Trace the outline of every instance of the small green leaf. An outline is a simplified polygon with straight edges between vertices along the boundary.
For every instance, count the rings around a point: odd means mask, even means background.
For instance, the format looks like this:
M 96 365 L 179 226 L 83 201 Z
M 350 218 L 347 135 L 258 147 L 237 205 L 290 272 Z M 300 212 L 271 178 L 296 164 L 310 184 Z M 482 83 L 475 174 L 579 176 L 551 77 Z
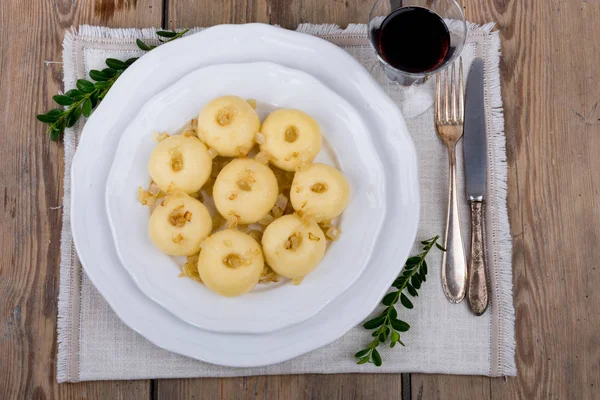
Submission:
M 90 115 L 92 110 L 92 103 L 90 98 L 88 98 L 83 102 L 82 109 L 82 113 L 87 119 Z
M 112 58 L 109 58 L 105 60 L 106 65 L 111 68 L 115 70 L 123 70 L 127 68 L 128 66 L 126 63 L 120 60 Z
M 394 281 L 392 286 L 399 288 L 406 282 L 406 278 L 405 278 L 402 276 L 399 277 L 395 279 L 397 280 Z
M 389 319 L 392 320 L 397 318 L 397 312 L 395 308 L 391 307 L 391 308 L 388 315 L 389 315 Z
M 108 88 L 112 86 L 111 82 L 99 81 L 101 82 L 97 82 L 94 84 L 95 88 L 95 89 L 102 90 L 106 88 Z
M 420 279 L 421 279 L 422 282 L 426 282 L 426 273 L 421 269 L 420 269 L 418 274 Z
M 80 116 L 81 112 L 79 107 L 71 108 L 67 116 L 66 123 L 66 127 L 72 127 L 78 120 Z
M 75 101 L 74 99 L 68 96 L 64 95 L 55 95 L 54 97 L 53 95 L 53 100 L 60 105 L 67 106 L 68 106 L 74 103 Z
M 116 76 L 120 73 L 118 71 L 112 68 L 106 68 L 102 70 L 102 73 L 109 78 L 111 78 Z
M 41 114 L 36 116 L 37 119 L 42 122 L 50 124 L 56 122 L 60 117 L 60 115 L 56 115 L 55 113 L 52 114 L 51 115 L 49 111 L 47 114 Z
M 177 35 L 177 33 L 172 31 L 157 31 L 156 34 L 161 37 L 170 38 L 171 38 Z
M 94 91 L 94 84 L 91 82 L 83 79 L 79 79 L 76 84 L 78 89 L 83 92 L 86 93 L 90 93 Z
M 382 365 L 382 362 L 381 357 L 379 353 L 376 349 L 373 349 L 372 353 L 372 357 L 374 365 L 378 367 Z
M 135 58 L 130 58 L 125 61 L 125 64 L 128 66 L 132 65 L 132 64 L 140 58 L 136 57 L 133 57 Z
M 440 250 L 444 252 L 446 252 L 446 249 L 442 246 L 436 242 L 436 247 Z
M 379 330 L 375 331 L 372 333 L 372 337 L 374 337 L 378 335 L 378 331 Z
M 374 329 L 382 325 L 385 319 L 385 315 L 382 315 L 377 317 L 370 320 L 363 324 L 364 329 Z
M 415 256 L 408 258 L 408 259 L 405 264 L 408 266 L 409 265 L 418 265 L 421 260 L 421 258 L 416 256 Z
M 109 79 L 102 71 L 95 70 L 91 70 L 89 73 L 89 76 L 94 80 L 98 82 L 105 81 Z
M 98 103 L 98 99 L 99 93 L 96 91 L 94 91 L 90 96 L 91 104 L 92 102 L 92 108 L 94 108 L 96 107 Z
M 403 306 L 408 309 L 412 309 L 414 307 L 412 303 L 408 298 L 407 296 L 402 293 L 400 299 Z
M 371 349 L 367 348 L 355 353 L 354 357 L 355 356 L 356 358 L 360 358 L 368 354 L 370 350 Z
M 420 289 L 421 285 L 421 280 L 418 274 L 414 275 L 413 275 L 411 279 L 411 283 L 417 290 Z
M 137 45 L 141 50 L 148 51 L 150 50 L 150 47 L 143 42 L 139 39 L 136 39 L 136 43 Z
M 420 242 L 422 243 L 420 244 L 426 245 L 430 244 L 430 241 L 429 240 L 425 240 Z
M 53 128 L 50 132 L 50 136 L 51 140 L 56 141 L 58 141 L 60 137 L 61 132 L 59 129 L 55 129 Z
M 112 83 L 108 82 L 96 82 L 95 84 L 94 82 L 94 87 L 98 90 L 103 90 L 112 86 Z
M 393 328 L 400 332 L 405 332 L 409 330 L 410 329 L 410 325 L 404 321 L 397 319 L 391 321 L 392 325 Z
M 418 297 L 418 293 L 412 285 L 408 284 L 406 287 L 409 293 L 414 297 Z
M 55 122 L 57 120 L 45 114 L 38 114 L 36 117 L 40 122 L 48 124 Z
M 386 338 L 386 334 L 385 332 L 381 332 L 378 336 L 378 340 L 383 343 L 384 341 L 385 343 Z
M 65 93 L 65 95 L 77 101 L 82 99 L 87 95 L 81 91 L 77 89 L 72 89 Z
M 47 112 L 46 115 L 58 118 L 64 114 L 66 112 L 62 109 L 57 108 L 53 109 L 52 109 Z
M 391 343 L 391 346 L 389 347 L 393 347 L 398 340 L 400 340 L 400 336 L 398 332 L 394 330 L 395 331 L 392 331 L 390 339 Z
M 360 365 L 369 362 L 369 356 L 365 356 L 367 357 L 364 357 L 358 360 L 357 363 L 358 364 Z
M 424 259 L 423 262 L 423 263 L 421 267 L 421 271 L 423 271 L 425 275 L 426 274 L 428 273 L 428 268 L 427 264 Z
M 384 305 L 389 306 L 396 303 L 397 299 L 398 292 L 391 292 L 387 294 L 386 294 L 383 299 L 382 302 Z

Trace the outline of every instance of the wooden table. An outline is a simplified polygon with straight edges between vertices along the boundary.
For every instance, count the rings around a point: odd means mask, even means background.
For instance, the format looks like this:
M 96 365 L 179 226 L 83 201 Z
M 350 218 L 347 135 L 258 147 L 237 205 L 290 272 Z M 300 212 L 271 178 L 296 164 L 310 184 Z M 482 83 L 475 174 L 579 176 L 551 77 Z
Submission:
M 462 0 L 468 20 L 479 23 L 496 21 L 502 38 L 502 91 L 504 103 L 509 169 L 509 212 L 513 246 L 518 378 L 500 379 L 481 377 L 426 375 L 314 375 L 211 379 L 188 379 L 56 384 L 56 327 L 63 164 L 63 147 L 50 141 L 34 116 L 52 107 L 51 96 L 62 87 L 61 46 L 64 33 L 71 25 L 94 24 L 116 27 L 159 27 L 178 28 L 230 23 L 263 22 L 294 28 L 301 22 L 332 23 L 366 22 L 373 0 L 2 0 L 0 7 L 0 201 L 0 397 L 36 399 L 68 398 L 145 399 L 154 398 L 243 399 L 338 399 L 445 398 L 452 399 L 531 398 L 574 399 L 598 398 L 600 387 L 600 108 L 600 78 L 600 2 L 589 0 Z

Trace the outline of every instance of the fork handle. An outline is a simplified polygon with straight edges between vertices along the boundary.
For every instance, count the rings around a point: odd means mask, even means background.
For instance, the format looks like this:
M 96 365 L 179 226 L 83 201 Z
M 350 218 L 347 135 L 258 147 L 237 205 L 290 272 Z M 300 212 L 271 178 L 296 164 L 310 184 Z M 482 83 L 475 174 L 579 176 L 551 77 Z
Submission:
M 455 146 L 448 146 L 449 162 L 449 191 L 448 208 L 444 241 L 444 246 L 447 251 L 443 253 L 442 262 L 442 284 L 444 292 L 448 300 L 453 303 L 460 303 L 464 298 L 466 293 L 467 275 L 467 265 L 465 259 L 465 252 L 461 232 L 457 190 L 456 171 L 456 157 Z
M 468 290 L 468 300 L 471 311 L 477 316 L 481 315 L 486 311 L 489 301 L 486 271 L 483 235 L 483 201 L 470 201 L 471 215 L 471 251 L 468 264 L 469 277 Z

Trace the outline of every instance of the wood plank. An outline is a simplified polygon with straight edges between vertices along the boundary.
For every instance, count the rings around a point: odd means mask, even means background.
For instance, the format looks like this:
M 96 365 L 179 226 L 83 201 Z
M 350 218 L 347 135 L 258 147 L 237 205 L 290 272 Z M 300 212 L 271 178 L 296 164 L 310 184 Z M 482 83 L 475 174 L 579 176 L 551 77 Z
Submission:
M 315 398 L 340 399 L 356 398 L 401 397 L 402 379 L 401 375 L 317 375 L 277 376 L 213 379 L 157 380 L 155 394 L 157 399 L 194 398 L 252 399 L 256 398 L 273 399 Z M 345 26 L 350 22 L 360 21 L 365 22 L 371 6 L 370 2 L 354 1 L 275 0 L 270 3 L 266 0 L 249 0 L 219 3 L 214 1 L 203 0 L 199 2 L 195 0 L 169 0 L 167 10 L 170 29 L 197 26 L 209 26 L 221 23 L 269 22 L 294 29 L 300 22 L 326 22 L 335 23 Z
M 345 27 L 350 23 L 367 23 L 369 13 L 375 1 L 359 0 L 330 0 L 326 1 L 318 0 L 271 0 L 271 23 L 280 25 L 286 28 L 295 28 L 298 24 L 305 23 L 333 23 Z
M 374 399 L 401 398 L 402 390 L 401 375 L 373 374 L 348 374 L 344 375 L 301 375 L 265 376 L 219 379 L 199 379 L 161 380 L 157 381 L 155 399 L 203 399 L 210 400 L 214 399 L 233 400 L 241 399 L 252 400 L 257 399 L 268 400 L 322 399 L 335 400 L 358 399 Z
M 427 399 L 488 399 L 492 397 L 490 389 L 490 380 L 494 380 L 487 377 L 459 376 L 433 374 L 411 374 L 412 381 L 411 383 L 412 399 Z M 475 0 L 462 0 L 463 8 L 466 17 L 469 21 L 482 24 L 492 21 L 499 21 L 496 17 L 496 13 L 492 12 L 493 5 Z M 509 217 L 512 229 L 516 225 L 520 225 L 519 214 L 513 211 L 518 205 L 518 198 L 516 190 L 516 168 L 513 161 L 511 164 L 511 149 L 509 144 L 508 152 L 509 161 L 508 172 L 509 200 Z M 503 97 L 506 107 L 509 96 L 505 93 L 505 86 L 503 86 Z M 504 47 L 506 45 L 506 38 L 502 37 Z M 505 133 L 510 136 L 508 126 Z M 509 118 L 507 113 L 507 121 Z
M 260 22 L 269 23 L 269 0 L 167 0 L 166 15 L 167 27 L 173 28 L 207 27 L 219 24 Z
M 510 26 L 506 31 L 509 58 L 502 68 L 509 96 L 507 125 L 513 132 L 518 179 L 519 201 L 522 224 L 514 227 L 518 252 L 515 267 L 515 305 L 517 313 L 517 360 L 520 376 L 505 383 L 492 381 L 492 392 L 499 398 L 572 398 L 590 399 L 597 397 L 600 384 L 600 321 L 598 314 L 600 295 L 596 289 L 600 283 L 600 269 L 597 265 L 600 254 L 600 182 L 599 167 L 600 137 L 598 130 L 600 119 L 600 83 L 596 78 L 600 56 L 600 4 L 596 2 L 567 2 L 552 0 L 543 3 L 519 2 L 496 8 L 496 13 L 502 16 L 512 15 Z
M 600 282 L 600 273 L 596 265 L 600 252 L 597 245 L 600 234 L 600 177 L 597 172 L 600 162 L 596 155 L 600 150 L 598 96 L 600 84 L 595 78 L 600 57 L 599 29 L 593 22 L 600 18 L 599 3 L 550 1 L 541 3 L 512 0 L 490 2 L 465 1 L 467 18 L 480 22 L 497 21 L 501 33 L 503 58 L 501 67 L 509 167 L 509 213 L 513 242 L 518 377 L 505 380 L 480 378 L 473 384 L 471 378 L 425 375 L 413 376 L 413 398 L 429 398 L 425 394 L 437 394 L 436 398 L 454 398 L 468 386 L 472 388 L 463 398 L 473 398 L 485 388 L 488 379 L 491 398 L 594 398 L 600 385 L 600 335 L 600 322 L 597 317 L 600 297 L 595 289 Z M 585 38 L 584 45 L 574 46 L 577 38 Z
M 44 62 L 61 60 L 63 34 L 74 23 L 106 24 L 115 26 L 160 25 L 161 0 L 113 0 L 67 2 L 55 0 L 38 0 L 34 1 L 4 0 L 0 9 L 0 67 L 4 79 L 0 79 L 0 97 L 4 100 L 0 109 L 0 125 L 4 127 L 0 140 L 0 248 L 0 390 L 2 398 L 103 398 L 149 398 L 150 381 L 125 382 L 104 382 L 58 385 L 56 381 L 56 322 L 57 308 L 62 189 L 64 169 L 62 145 L 51 142 L 44 133 L 45 127 L 33 117 L 54 106 L 50 97 L 62 88 L 62 65 Z M 109 13 L 110 4 L 115 5 Z
M 401 375 L 368 375 L 317 375 L 277 376 L 213 379 L 157 380 L 155 394 L 158 399 L 196 398 L 211 399 L 215 398 L 228 399 L 291 399 L 302 398 L 353 399 L 386 397 L 392 395 L 397 398 L 401 397 L 402 380 Z M 371 6 L 368 2 L 306 1 L 275 1 L 269 6 L 267 1 L 255 0 L 247 0 L 234 4 L 228 1 L 221 5 L 216 2 L 204 0 L 199 3 L 194 0 L 169 0 L 168 10 L 169 28 L 178 28 L 198 26 L 209 26 L 221 23 L 269 22 L 293 28 L 304 20 L 295 18 L 302 14 L 314 22 L 332 22 L 345 26 L 349 22 L 365 19 Z
M 411 384 L 412 398 L 416 400 L 439 400 L 443 399 L 462 400 L 484 400 L 492 398 L 490 391 L 490 378 L 486 377 L 472 376 L 434 375 L 418 374 L 411 374 L 412 380 Z

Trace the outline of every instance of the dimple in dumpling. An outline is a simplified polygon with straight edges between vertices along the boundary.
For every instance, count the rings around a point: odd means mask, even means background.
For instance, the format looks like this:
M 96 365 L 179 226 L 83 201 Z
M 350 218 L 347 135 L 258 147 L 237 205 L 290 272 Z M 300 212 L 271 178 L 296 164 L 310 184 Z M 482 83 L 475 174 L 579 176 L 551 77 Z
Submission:
M 258 115 L 254 109 L 247 101 L 240 97 L 234 96 L 223 96 L 213 100 L 206 105 L 200 112 L 198 120 L 198 136 L 202 140 L 210 147 L 214 149 L 220 156 L 234 157 L 247 155 L 254 145 L 254 139 L 260 128 L 260 120 Z
M 197 253 L 200 249 L 200 244 L 210 233 L 212 229 L 212 219 L 207 208 L 201 202 L 182 192 L 168 194 L 153 211 L 150 218 L 148 227 L 150 239 L 161 251 L 169 255 L 178 256 L 185 256 Z
M 173 135 L 160 142 L 153 151 L 151 155 L 148 168 L 150 176 L 162 191 L 166 192 L 170 190 L 178 190 L 188 193 L 197 193 L 208 179 L 210 175 L 212 167 L 212 160 L 205 145 L 195 136 Z
M 315 269 L 324 256 L 326 248 L 326 238 L 317 223 L 313 221 L 308 224 L 304 223 L 297 215 L 293 214 L 279 218 L 267 226 L 262 237 L 262 244 L 265 257 L 268 264 L 279 275 L 292 279 L 304 277 Z
M 226 229 L 211 235 L 203 244 L 198 261 L 198 271 L 202 281 L 208 288 L 221 295 L 230 297 L 239 296 L 252 290 L 258 282 L 264 267 L 264 259 L 260 246 L 257 241 L 250 236 L 240 231 L 233 229 Z
M 293 109 L 281 109 L 273 112 L 266 118 L 261 127 L 261 132 L 265 137 L 264 143 L 260 144 L 260 150 L 270 155 L 270 162 L 274 165 L 286 171 L 293 171 L 298 167 L 312 162 L 321 149 L 322 139 L 321 131 L 318 123 L 309 115 L 299 110 Z
M 213 189 L 213 195 L 216 207 L 220 214 L 227 219 L 235 218 L 239 224 L 247 224 L 257 222 L 269 212 L 275 204 L 279 192 L 277 180 L 272 170 L 259 162 L 252 159 L 237 159 L 226 165 L 217 177 Z
M 333 167 L 325 164 L 315 163 L 295 174 L 290 192 L 290 200 L 295 210 L 315 217 L 317 221 L 331 220 L 340 215 L 348 204 L 350 193 L 350 186 L 344 175 L 340 171 Z

